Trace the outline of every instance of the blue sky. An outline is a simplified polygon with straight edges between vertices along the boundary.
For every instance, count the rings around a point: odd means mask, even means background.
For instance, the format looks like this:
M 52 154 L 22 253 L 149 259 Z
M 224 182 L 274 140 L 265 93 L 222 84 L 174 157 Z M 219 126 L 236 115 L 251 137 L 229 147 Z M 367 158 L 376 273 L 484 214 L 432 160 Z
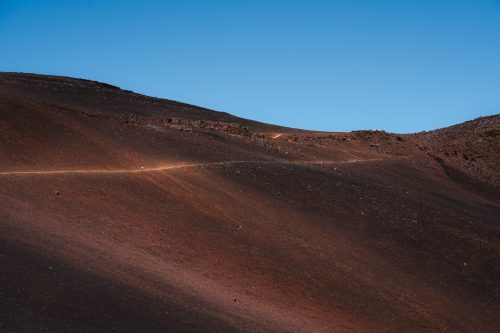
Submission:
M 257 120 L 294 127 L 334 131 L 361 129 L 381 129 L 394 132 L 412 132 L 446 126 L 480 116 L 500 113 L 500 0 L 444 0 L 386 1 L 382 0 L 224 1 L 217 0 L 149 1 L 104 0 L 46 1 L 1 0 L 0 5 L 0 71 L 18 71 L 79 77 L 102 81 L 145 94 L 187 102 Z

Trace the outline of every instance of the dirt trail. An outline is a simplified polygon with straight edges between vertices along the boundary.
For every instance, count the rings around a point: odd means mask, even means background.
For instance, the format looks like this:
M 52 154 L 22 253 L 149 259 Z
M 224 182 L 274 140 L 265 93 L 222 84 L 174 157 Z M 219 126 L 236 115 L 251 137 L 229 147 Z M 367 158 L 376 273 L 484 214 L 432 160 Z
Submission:
M 57 170 L 35 171 L 8 171 L 0 172 L 0 176 L 23 175 L 34 175 L 67 174 L 108 174 L 131 173 L 136 173 L 158 171 L 164 171 L 168 170 L 195 167 L 240 164 L 249 163 L 254 163 L 269 164 L 274 163 L 297 164 L 306 164 L 321 165 L 326 164 L 331 165 L 370 162 L 375 161 L 388 160 L 389 158 L 383 159 L 350 160 L 344 161 L 306 161 L 302 162 L 280 161 L 258 160 L 227 161 L 215 162 L 201 163 L 179 164 L 164 166 L 156 168 L 121 169 L 107 170 Z

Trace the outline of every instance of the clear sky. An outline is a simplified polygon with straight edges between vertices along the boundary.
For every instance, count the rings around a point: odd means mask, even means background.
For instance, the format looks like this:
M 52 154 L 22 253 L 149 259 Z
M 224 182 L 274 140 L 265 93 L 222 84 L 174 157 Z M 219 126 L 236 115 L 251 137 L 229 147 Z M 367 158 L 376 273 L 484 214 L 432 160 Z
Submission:
M 435 129 L 481 116 L 500 113 L 500 0 L 417 0 L 413 1 L 357 0 L 282 0 L 228 0 L 130 1 L 96 0 L 50 1 L 0 0 L 0 71 L 30 72 L 78 77 L 102 81 L 145 94 L 182 101 L 261 121 L 300 128 L 336 131 L 359 129 L 380 129 L 396 132 L 407 132 Z

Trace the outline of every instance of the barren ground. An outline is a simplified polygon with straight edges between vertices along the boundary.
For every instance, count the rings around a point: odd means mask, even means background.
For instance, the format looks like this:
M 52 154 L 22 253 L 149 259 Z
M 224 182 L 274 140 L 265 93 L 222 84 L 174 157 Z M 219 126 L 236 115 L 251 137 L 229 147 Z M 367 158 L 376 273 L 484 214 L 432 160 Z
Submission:
M 5 332 L 386 332 L 498 332 L 500 328 L 500 144 L 500 116 L 487 117 L 431 132 L 403 135 L 374 131 L 342 133 L 311 132 L 264 124 L 181 103 L 147 97 L 92 81 L 24 74 L 0 73 L 0 331 Z

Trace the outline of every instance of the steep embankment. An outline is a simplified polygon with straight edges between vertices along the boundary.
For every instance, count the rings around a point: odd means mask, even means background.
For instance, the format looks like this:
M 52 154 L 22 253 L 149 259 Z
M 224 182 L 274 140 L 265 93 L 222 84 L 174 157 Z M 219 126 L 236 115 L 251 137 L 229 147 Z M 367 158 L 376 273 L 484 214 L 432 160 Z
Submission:
M 498 127 L 498 117 L 482 118 L 460 127 L 422 134 L 400 136 L 381 132 L 315 133 L 270 126 L 179 103 L 149 98 L 97 83 L 66 78 L 13 74 L 0 74 L 0 268 L 0 328 L 5 331 L 191 331 L 321 331 L 496 332 L 500 324 L 500 268 L 498 178 L 498 141 L 494 135 L 487 145 L 476 145 L 477 140 Z M 472 145 L 483 158 L 476 169 L 457 163 L 452 165 L 464 177 L 454 178 L 443 166 L 454 162 L 442 156 L 461 139 L 460 146 Z

